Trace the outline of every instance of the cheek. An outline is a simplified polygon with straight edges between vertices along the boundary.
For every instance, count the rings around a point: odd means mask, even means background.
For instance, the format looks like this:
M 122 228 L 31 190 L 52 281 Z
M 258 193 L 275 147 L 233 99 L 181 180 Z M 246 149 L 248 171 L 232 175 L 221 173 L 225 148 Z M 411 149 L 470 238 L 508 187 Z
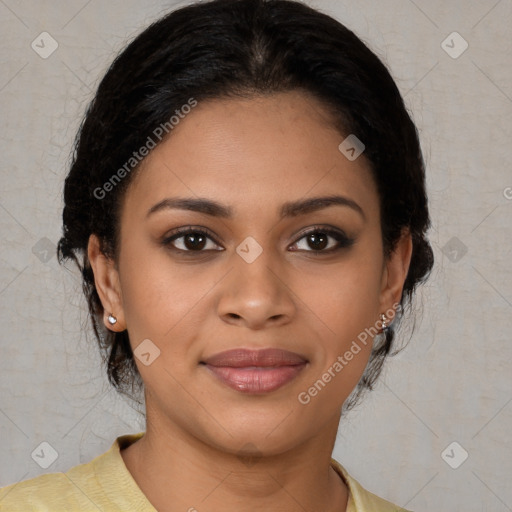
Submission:
M 187 314 L 205 291 L 206 285 L 204 281 L 191 280 L 184 274 L 182 269 L 172 264 L 164 251 L 141 243 L 139 244 L 130 241 L 123 246 L 124 252 L 120 260 L 120 270 L 121 286 L 123 293 L 123 307 L 132 343 L 136 343 L 139 338 L 153 338 L 160 345 L 163 339 L 179 327 L 179 323 Z
M 315 275 L 307 274 L 302 281 L 300 294 L 305 297 L 308 308 L 316 314 L 311 317 L 319 327 L 318 333 L 321 340 L 314 353 L 318 364 L 313 369 L 313 378 L 321 380 L 313 391 L 325 384 L 330 389 L 326 393 L 322 393 L 327 404 L 330 400 L 341 403 L 348 395 L 359 380 L 365 368 L 371 353 L 373 338 L 379 331 L 376 323 L 379 319 L 380 289 L 382 260 L 377 257 L 378 250 L 360 245 L 360 249 L 338 265 L 332 265 L 329 270 Z
M 379 317 L 381 273 L 380 271 L 382 262 L 378 257 L 366 254 L 359 254 L 363 251 L 358 251 L 341 263 L 323 269 L 315 273 L 305 272 L 300 285 L 300 295 L 305 298 L 305 302 L 317 316 L 329 329 L 335 338 L 346 340 L 358 335 L 362 330 L 375 324 Z
M 337 278 L 332 278 L 315 287 L 311 283 L 309 290 L 316 290 L 308 302 L 312 310 L 317 311 L 321 321 L 312 319 L 318 326 L 319 343 L 312 354 L 314 362 L 310 375 L 297 398 L 300 404 L 306 404 L 320 416 L 341 407 L 359 381 L 366 367 L 372 350 L 373 338 L 378 332 L 374 325 L 378 319 L 378 294 L 375 289 L 378 282 L 378 275 L 369 273 L 364 276 L 357 272 L 345 272 L 340 272 Z

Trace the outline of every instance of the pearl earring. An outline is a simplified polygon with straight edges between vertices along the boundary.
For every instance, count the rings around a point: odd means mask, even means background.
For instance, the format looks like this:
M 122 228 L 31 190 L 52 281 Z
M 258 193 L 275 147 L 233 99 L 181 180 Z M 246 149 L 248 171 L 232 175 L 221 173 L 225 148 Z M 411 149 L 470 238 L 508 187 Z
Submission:
M 386 315 L 385 314 L 381 314 L 380 317 L 382 325 L 382 329 L 383 333 L 387 328 L 388 326 L 387 322 L 388 320 Z
M 108 318 L 108 322 L 112 325 L 113 325 L 117 322 L 117 318 L 111 314 L 109 314 Z

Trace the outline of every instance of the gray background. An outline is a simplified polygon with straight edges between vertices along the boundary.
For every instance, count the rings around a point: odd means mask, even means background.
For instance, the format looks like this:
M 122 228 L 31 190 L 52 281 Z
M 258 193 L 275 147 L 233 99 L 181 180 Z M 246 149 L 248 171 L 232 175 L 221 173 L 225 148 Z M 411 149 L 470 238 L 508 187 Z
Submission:
M 426 160 L 433 227 L 430 234 L 437 262 L 430 280 L 417 297 L 418 316 L 411 342 L 401 354 L 390 360 L 376 390 L 342 421 L 334 454 L 357 480 L 373 492 L 417 512 L 450 511 L 512 511 L 512 457 L 511 322 L 512 288 L 511 259 L 512 207 L 511 138 L 512 131 L 511 0 L 451 1 L 392 0 L 387 2 L 316 0 L 308 3 L 334 16 L 356 32 L 388 65 L 419 128 Z M 64 471 L 107 450 L 117 435 L 144 430 L 143 419 L 105 383 L 76 269 L 59 267 L 54 254 L 61 228 L 62 189 L 73 138 L 85 108 L 106 67 L 126 42 L 165 11 L 188 2 L 97 0 L 49 1 L 0 0 L 0 25 L 3 42 L 0 48 L 1 168 L 0 213 L 0 312 L 1 328 L 0 387 L 0 486 L 48 472 Z M 58 457 L 48 469 L 42 469 L 30 455 L 45 440 L 58 452 Z M 44 60 L 30 45 L 45 30 L 59 43 L 56 51 Z M 451 35 L 456 30 L 470 46 L 458 57 L 463 41 Z M 450 467 L 461 463 L 464 449 L 470 456 L 456 469 Z

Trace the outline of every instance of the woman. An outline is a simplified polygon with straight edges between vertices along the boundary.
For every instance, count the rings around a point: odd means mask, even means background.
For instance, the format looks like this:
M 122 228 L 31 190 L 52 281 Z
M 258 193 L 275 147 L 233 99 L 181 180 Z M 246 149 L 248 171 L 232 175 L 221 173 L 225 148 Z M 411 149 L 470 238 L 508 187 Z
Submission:
M 107 361 L 108 378 L 120 392 L 143 388 L 146 410 L 146 432 L 118 437 L 108 452 L 67 472 L 43 475 L 0 490 L 1 510 L 206 511 L 254 510 L 351 512 L 404 510 L 364 490 L 331 456 L 340 418 L 375 381 L 393 345 L 394 331 L 418 284 L 427 277 L 434 260 L 425 234 L 430 224 L 425 187 L 424 167 L 416 130 L 387 68 L 353 33 L 333 19 L 297 2 L 282 0 L 214 0 L 182 8 L 157 21 L 134 40 L 113 63 L 101 83 L 81 127 L 64 193 L 63 235 L 58 248 L 60 261 L 72 257 L 81 269 L 94 330 Z

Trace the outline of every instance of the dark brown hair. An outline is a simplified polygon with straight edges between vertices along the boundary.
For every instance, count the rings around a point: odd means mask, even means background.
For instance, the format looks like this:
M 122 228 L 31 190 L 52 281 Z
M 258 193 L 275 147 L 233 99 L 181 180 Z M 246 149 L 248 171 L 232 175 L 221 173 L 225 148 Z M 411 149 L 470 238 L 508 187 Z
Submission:
M 192 97 L 197 101 L 298 90 L 306 91 L 328 107 L 342 132 L 355 135 L 366 145 L 364 154 L 370 163 L 380 197 L 381 227 L 385 253 L 389 256 L 405 227 L 412 233 L 413 253 L 401 300 L 402 311 L 382 338 L 377 336 L 366 371 L 346 405 L 352 406 L 363 390 L 371 388 L 393 346 L 394 331 L 418 284 L 428 276 L 433 264 L 433 252 L 425 236 L 430 224 L 425 186 L 424 165 L 417 132 L 394 81 L 383 63 L 355 34 L 336 20 L 301 3 L 288 0 L 213 0 L 184 7 L 172 12 L 151 25 L 132 41 L 113 62 L 100 84 L 77 135 L 72 163 L 64 188 L 63 235 L 58 244 L 59 263 L 71 257 L 80 268 L 94 332 L 106 361 L 109 380 L 118 390 L 131 396 L 135 388 L 141 389 L 141 380 L 134 361 L 127 332 L 113 333 L 102 325 L 103 308 L 95 287 L 93 273 L 87 257 L 88 238 L 93 233 L 99 237 L 104 254 L 116 260 L 118 253 L 119 214 L 125 191 L 138 169 L 138 165 L 105 194 L 97 193 L 148 139 L 158 126 L 168 122 L 171 115 Z

